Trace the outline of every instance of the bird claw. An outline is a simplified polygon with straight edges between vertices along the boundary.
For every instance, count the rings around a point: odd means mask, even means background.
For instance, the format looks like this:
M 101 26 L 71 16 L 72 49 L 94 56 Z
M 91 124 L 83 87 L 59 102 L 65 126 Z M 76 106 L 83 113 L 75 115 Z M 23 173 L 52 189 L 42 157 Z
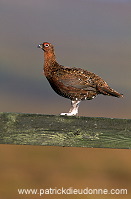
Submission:
M 76 116 L 77 114 L 72 113 L 68 112 L 70 113 L 62 113 L 59 115 L 66 116 Z

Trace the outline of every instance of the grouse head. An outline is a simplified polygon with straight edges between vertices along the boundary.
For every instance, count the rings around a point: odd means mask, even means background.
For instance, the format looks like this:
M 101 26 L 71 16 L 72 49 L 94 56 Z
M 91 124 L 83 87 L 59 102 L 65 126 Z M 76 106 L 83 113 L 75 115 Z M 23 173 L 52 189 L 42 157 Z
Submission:
M 47 42 L 45 42 L 43 43 L 38 45 L 38 48 L 41 48 L 43 51 L 48 52 L 53 52 L 54 50 L 54 48 L 52 44 Z

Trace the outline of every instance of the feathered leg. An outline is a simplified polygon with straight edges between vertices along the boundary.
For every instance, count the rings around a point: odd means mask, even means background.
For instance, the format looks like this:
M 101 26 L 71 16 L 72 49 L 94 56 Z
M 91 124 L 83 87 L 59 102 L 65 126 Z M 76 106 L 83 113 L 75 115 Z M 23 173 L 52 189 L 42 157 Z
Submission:
M 79 105 L 81 101 L 71 101 L 71 107 L 68 113 L 61 113 L 61 115 L 73 116 L 78 114 L 78 111 Z

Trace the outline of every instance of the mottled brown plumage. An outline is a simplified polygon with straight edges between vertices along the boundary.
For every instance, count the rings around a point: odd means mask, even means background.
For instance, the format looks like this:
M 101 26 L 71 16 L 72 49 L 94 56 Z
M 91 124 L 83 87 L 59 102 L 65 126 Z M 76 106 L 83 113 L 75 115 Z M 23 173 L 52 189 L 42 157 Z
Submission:
M 72 106 L 69 112 L 70 113 L 63 113 L 60 115 L 76 115 L 78 114 L 78 110 L 79 104 L 81 100 L 90 100 L 97 96 L 99 94 L 100 94 L 117 97 L 123 97 L 123 95 L 118 93 L 118 92 L 109 87 L 107 83 L 100 77 L 91 72 L 89 72 L 80 68 L 75 68 L 65 67 L 61 65 L 58 64 L 55 57 L 54 48 L 52 44 L 47 42 L 44 42 L 44 43 L 37 46 L 42 49 L 44 52 L 44 73 L 54 91 L 58 94 L 66 98 L 69 98 L 72 102 Z

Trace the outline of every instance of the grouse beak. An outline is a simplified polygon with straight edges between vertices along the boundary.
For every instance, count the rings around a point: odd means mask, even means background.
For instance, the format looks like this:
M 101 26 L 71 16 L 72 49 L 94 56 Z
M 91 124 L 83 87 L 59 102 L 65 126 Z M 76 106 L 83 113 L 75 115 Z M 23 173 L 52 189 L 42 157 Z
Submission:
M 39 48 L 43 49 L 43 44 L 40 44 L 36 47 Z

